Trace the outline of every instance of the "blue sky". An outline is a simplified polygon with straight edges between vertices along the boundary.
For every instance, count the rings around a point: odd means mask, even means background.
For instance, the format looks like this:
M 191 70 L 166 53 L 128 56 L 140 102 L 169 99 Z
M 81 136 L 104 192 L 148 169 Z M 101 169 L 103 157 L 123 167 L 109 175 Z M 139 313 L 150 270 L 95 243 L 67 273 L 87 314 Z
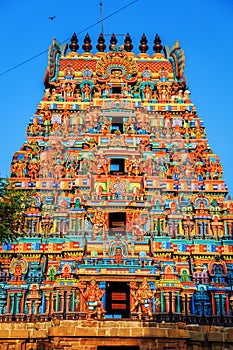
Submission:
M 196 105 L 198 115 L 204 119 L 209 143 L 214 153 L 218 155 L 224 171 L 224 178 L 229 188 L 229 192 L 233 197 L 233 110 L 231 104 L 233 100 L 233 47 L 232 43 L 233 31 L 233 0 L 213 0 L 177 1 L 138 0 L 130 6 L 104 21 L 104 32 L 109 34 L 114 33 L 124 34 L 129 33 L 132 37 L 135 52 L 138 53 L 139 42 L 143 33 L 146 34 L 150 48 L 148 52 L 152 53 L 154 35 L 158 33 L 164 45 L 171 46 L 178 39 L 185 53 L 186 61 L 185 73 L 192 101 Z M 1 0 L 0 5 L 0 40 L 1 44 L 0 65 L 0 86 L 1 116 L 0 139 L 0 176 L 8 176 L 10 164 L 15 151 L 19 150 L 26 138 L 26 128 L 30 118 L 35 112 L 44 90 L 43 79 L 47 65 L 47 50 L 54 38 L 61 42 L 70 40 L 73 32 L 77 33 L 80 47 L 78 51 L 81 53 L 84 36 L 88 32 L 91 38 L 94 52 L 102 26 L 98 24 L 87 30 L 85 29 L 100 20 L 99 5 L 99 0 L 82 1 L 78 0 L 42 0 L 38 1 L 24 0 L 13 0 L 7 1 Z M 103 0 L 103 17 L 108 16 L 134 0 Z M 38 57 L 14 69 L 13 67 L 37 55 Z M 57 16 L 53 21 L 49 20 L 49 16 Z M 124 37 L 119 37 L 118 43 L 122 43 Z M 108 46 L 110 37 L 106 36 L 106 43 Z M 9 69 L 8 73 L 2 74 Z

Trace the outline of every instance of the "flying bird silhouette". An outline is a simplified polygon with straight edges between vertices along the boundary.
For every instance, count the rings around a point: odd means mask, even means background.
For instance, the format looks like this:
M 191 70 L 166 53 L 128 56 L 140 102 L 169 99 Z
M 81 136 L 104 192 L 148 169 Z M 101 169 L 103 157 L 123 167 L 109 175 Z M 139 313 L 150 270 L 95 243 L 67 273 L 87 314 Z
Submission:
M 57 16 L 50 16 L 49 19 L 52 20 Z

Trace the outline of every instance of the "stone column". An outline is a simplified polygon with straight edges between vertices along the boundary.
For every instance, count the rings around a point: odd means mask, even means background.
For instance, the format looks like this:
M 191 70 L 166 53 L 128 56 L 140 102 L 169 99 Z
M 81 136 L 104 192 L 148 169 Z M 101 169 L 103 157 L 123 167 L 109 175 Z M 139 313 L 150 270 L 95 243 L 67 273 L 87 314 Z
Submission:
M 216 306 L 213 292 L 211 295 L 212 307 L 212 314 L 215 315 L 216 313 Z
M 227 293 L 226 298 L 225 304 L 226 308 L 226 313 L 228 316 L 230 312 L 229 307 L 229 296 Z
M 165 306 L 164 293 L 162 290 L 160 293 L 161 310 L 161 312 L 165 312 Z
M 60 291 L 60 310 L 61 312 L 64 308 L 64 291 L 62 291 L 64 290 Z
M 164 294 L 165 300 L 165 311 L 167 312 L 171 311 L 169 309 L 169 292 L 165 292 Z
M 171 294 L 172 302 L 172 312 L 175 313 L 176 311 L 176 297 L 175 293 L 173 293 Z
M 26 291 L 22 291 L 22 296 L 20 306 L 20 313 L 24 313 L 24 307 L 25 299 L 25 295 Z
M 214 295 L 214 296 L 216 308 L 216 314 L 219 315 L 220 315 L 220 296 L 217 294 Z
M 56 293 L 52 292 L 50 294 L 51 297 L 50 298 L 51 307 L 50 308 L 50 313 L 53 313 L 54 311 L 55 296 L 55 294 Z
M 67 300 L 66 307 L 66 312 L 70 312 L 71 310 L 70 311 L 71 305 L 71 292 L 69 289 L 67 292 L 67 297 L 66 295 Z
M 50 293 L 48 292 L 46 292 L 44 293 L 45 297 L 45 302 L 46 308 L 45 309 L 45 313 L 49 314 L 50 304 L 50 297 L 49 299 Z
M 225 294 L 221 294 L 221 299 L 222 297 L 221 302 L 222 314 L 223 316 L 227 314 L 226 309 L 226 302 L 227 298 L 226 300 L 227 296 Z
M 178 291 L 176 294 L 176 309 L 178 313 L 179 311 L 179 314 L 181 310 L 180 309 L 180 294 Z
M 191 313 L 190 306 L 192 295 L 191 294 L 187 294 L 187 311 L 189 315 Z
M 70 311 L 73 312 L 74 312 L 74 308 L 75 294 L 75 290 L 73 290 L 71 291 L 70 306 Z
M 14 310 L 14 306 L 15 308 L 14 303 L 14 297 L 15 293 L 10 293 L 9 296 L 10 296 L 10 300 L 8 301 L 10 301 L 9 308 L 9 313 L 13 314 Z
M 22 293 L 17 293 L 16 304 L 16 313 L 20 313 L 20 302 L 22 295 Z
M 60 311 L 60 299 L 59 292 L 57 289 L 55 299 L 55 311 L 58 312 Z

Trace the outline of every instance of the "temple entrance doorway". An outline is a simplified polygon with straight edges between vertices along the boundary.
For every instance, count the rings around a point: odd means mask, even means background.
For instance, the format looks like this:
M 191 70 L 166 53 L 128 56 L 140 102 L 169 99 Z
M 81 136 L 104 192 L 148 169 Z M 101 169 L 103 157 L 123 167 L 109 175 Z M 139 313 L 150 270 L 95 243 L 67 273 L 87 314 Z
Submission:
M 109 215 L 109 226 L 110 232 L 114 234 L 117 233 L 123 234 L 125 233 L 126 225 L 126 213 L 124 212 L 110 212 Z
M 106 318 L 114 318 L 112 319 L 121 318 L 129 318 L 130 316 L 130 287 L 128 283 L 126 282 L 107 282 L 106 293 Z

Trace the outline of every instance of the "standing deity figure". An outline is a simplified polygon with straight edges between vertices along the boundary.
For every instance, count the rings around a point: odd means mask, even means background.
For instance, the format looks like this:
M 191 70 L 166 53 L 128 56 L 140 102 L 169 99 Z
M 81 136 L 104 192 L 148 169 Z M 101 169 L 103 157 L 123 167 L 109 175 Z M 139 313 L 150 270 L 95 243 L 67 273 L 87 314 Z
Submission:
M 85 292 L 81 289 L 82 296 L 83 296 L 85 300 L 87 314 L 86 315 L 86 319 L 91 321 L 94 317 L 95 318 L 99 319 L 104 315 L 105 311 L 103 307 L 102 298 L 104 294 L 104 290 L 99 288 L 94 278 L 92 278 L 91 282 L 90 282 L 85 291 Z
M 82 97 L 84 101 L 90 101 L 91 99 L 91 92 L 92 90 L 89 84 L 86 83 L 86 85 L 85 83 L 82 89 Z
M 162 103 L 168 102 L 170 100 L 171 92 L 171 83 L 167 81 L 161 81 L 157 83 L 158 99 L 159 97 L 158 101 Z
M 108 227 L 107 224 L 108 219 L 107 214 L 101 211 L 96 211 L 98 212 L 95 212 L 93 217 L 89 215 L 87 216 L 93 225 L 93 232 L 92 239 L 95 239 L 96 235 L 97 234 L 102 233 L 103 237 L 104 235 L 104 231 L 106 231 Z
M 150 286 L 146 278 L 145 277 L 143 281 L 138 288 L 136 286 L 134 282 L 132 286 L 131 287 L 131 295 L 133 296 L 134 304 L 132 308 L 131 307 L 131 312 L 137 311 L 136 312 L 140 320 L 144 317 L 146 316 L 150 319 L 152 319 L 152 298 L 154 297 L 155 291 L 151 291 Z
M 38 178 L 39 174 L 40 167 L 39 162 L 38 160 L 34 158 L 28 165 L 28 174 L 31 179 L 35 179 Z
M 152 96 L 152 90 L 150 86 L 149 85 L 145 85 L 144 90 L 143 88 L 144 100 L 146 101 L 150 100 Z
M 109 159 L 104 156 L 103 153 L 98 153 L 100 154 L 96 157 L 96 161 L 97 173 L 99 175 L 103 174 L 106 175 L 108 174 L 109 162 L 110 162 Z
M 140 163 L 141 163 L 139 159 L 138 160 L 134 154 L 132 157 L 127 160 L 127 166 L 126 164 L 128 175 L 132 175 L 132 174 L 137 176 L 141 171 Z
M 65 80 L 63 84 L 62 85 L 63 96 L 65 101 L 72 102 L 74 98 L 74 92 L 76 85 L 75 81 L 69 80 Z

